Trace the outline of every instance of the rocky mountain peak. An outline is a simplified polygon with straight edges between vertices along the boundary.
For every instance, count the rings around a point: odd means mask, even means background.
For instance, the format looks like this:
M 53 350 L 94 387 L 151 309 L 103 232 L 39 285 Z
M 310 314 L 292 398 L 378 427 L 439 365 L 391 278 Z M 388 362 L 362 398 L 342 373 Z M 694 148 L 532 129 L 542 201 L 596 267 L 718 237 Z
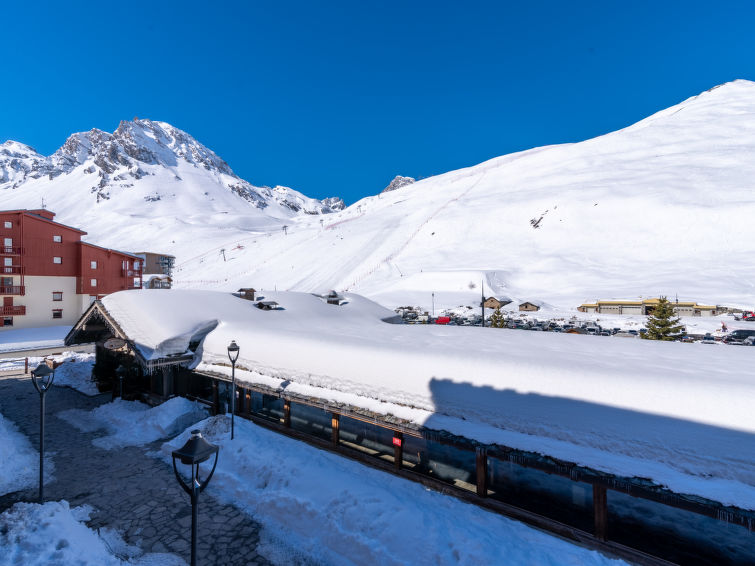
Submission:
M 135 118 L 130 121 L 121 121 L 113 134 L 97 129 L 72 134 L 51 157 L 44 157 L 28 146 L 10 141 L 0 146 L 0 189 L 20 187 L 26 180 L 46 177 L 50 180 L 79 171 L 84 174 L 89 192 L 96 197 L 95 204 L 108 200 L 116 192 L 142 193 L 146 202 L 157 202 L 163 198 L 159 191 L 136 183 L 147 176 L 155 176 L 179 183 L 170 193 L 174 198 L 182 185 L 181 171 L 191 172 L 192 186 L 221 187 L 259 209 L 264 209 L 273 203 L 283 207 L 275 214 L 324 214 L 341 210 L 344 206 L 343 201 L 335 197 L 321 201 L 309 198 L 295 190 L 285 187 L 256 187 L 236 175 L 224 160 L 187 133 L 164 122 Z M 203 200 L 213 201 L 218 195 L 202 187 L 201 192 Z
M 414 178 L 397 175 L 384 190 L 380 192 L 382 193 L 393 191 L 416 182 Z

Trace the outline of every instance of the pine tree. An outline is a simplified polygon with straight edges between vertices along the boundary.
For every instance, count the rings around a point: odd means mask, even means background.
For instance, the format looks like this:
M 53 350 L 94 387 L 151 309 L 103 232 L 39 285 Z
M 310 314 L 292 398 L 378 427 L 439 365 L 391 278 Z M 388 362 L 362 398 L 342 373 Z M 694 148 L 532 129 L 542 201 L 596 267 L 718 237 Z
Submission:
M 680 335 L 683 331 L 683 327 L 679 318 L 675 315 L 673 304 L 664 297 L 660 297 L 659 302 L 652 314 L 648 317 L 647 326 L 647 331 L 643 336 L 644 338 L 654 340 L 672 341 Z
M 505 324 L 504 318 L 500 310 L 499 306 L 490 317 L 490 327 L 495 328 L 504 328 Z

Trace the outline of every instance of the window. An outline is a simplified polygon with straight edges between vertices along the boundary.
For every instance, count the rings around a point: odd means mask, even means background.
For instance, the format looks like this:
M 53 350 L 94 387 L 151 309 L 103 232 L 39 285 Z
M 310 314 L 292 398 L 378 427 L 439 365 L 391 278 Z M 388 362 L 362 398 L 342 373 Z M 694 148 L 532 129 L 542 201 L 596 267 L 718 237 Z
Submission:
M 55 301 L 62 301 L 63 299 L 63 292 L 57 291 L 53 292 L 52 293 L 52 300 Z
M 93 261 L 95 260 L 91 261 L 90 260 L 90 265 L 91 269 L 97 269 L 97 261 Z
M 53 309 L 52 312 L 52 318 L 55 319 L 62 319 L 62 309 Z
M 62 258 L 58 256 L 54 256 L 53 259 L 53 263 L 56 264 L 62 264 Z
M 134 268 L 135 270 L 139 270 L 140 268 L 140 263 L 139 261 L 135 261 L 134 264 Z
M 12 227 L 12 222 L 10 221 L 4 221 L 4 228 L 9 229 L 13 228 Z
M 4 247 L 10 248 L 13 246 L 13 242 L 12 238 L 4 238 Z
M 13 326 L 13 317 L 4 317 L 3 320 L 3 326 Z
M 92 287 L 96 287 L 97 285 L 97 279 L 91 279 L 90 282 L 90 286 Z
M 62 242 L 62 236 L 60 235 L 53 235 L 53 242 L 57 242 L 58 243 Z
M 4 266 L 8 267 L 12 267 L 12 258 L 4 258 Z

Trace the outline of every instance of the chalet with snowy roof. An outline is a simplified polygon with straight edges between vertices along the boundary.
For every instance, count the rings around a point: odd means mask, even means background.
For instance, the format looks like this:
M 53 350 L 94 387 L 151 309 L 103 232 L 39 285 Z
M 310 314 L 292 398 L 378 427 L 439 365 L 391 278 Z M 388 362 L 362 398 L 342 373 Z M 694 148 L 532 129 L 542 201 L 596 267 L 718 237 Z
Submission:
M 519 311 L 526 312 L 532 312 L 539 311 L 541 307 L 541 303 L 531 302 L 527 301 L 519 304 Z
M 659 298 L 648 298 L 650 299 L 626 300 L 599 300 L 594 303 L 585 303 L 579 306 L 577 310 L 587 313 L 604 314 L 633 315 L 639 315 L 646 316 L 652 314 L 659 302 Z M 717 307 L 712 305 L 702 305 L 695 302 L 671 301 L 674 307 L 674 311 L 677 316 L 700 317 L 714 316 L 719 314 Z
M 254 304 L 258 309 L 266 311 L 275 310 L 279 308 L 279 303 L 275 301 L 271 301 L 259 301 Z
M 242 299 L 253 301 L 255 300 L 256 289 L 252 288 L 240 288 L 237 292 Z
M 512 299 L 504 298 L 499 299 L 494 297 L 490 297 L 485 300 L 484 305 L 485 308 L 494 310 L 500 308 L 509 304 L 513 301 L 510 300 Z
M 85 231 L 54 221 L 55 213 L 45 209 L 0 211 L 0 295 L 2 299 L 0 329 L 36 327 L 73 324 L 92 302 L 114 291 L 141 288 L 142 260 L 133 254 L 106 248 L 82 241 Z
M 755 525 L 755 486 L 750 482 L 755 465 L 742 455 L 755 451 L 755 424 L 751 417 L 755 384 L 746 374 L 729 370 L 750 363 L 747 348 L 683 349 L 661 343 L 662 356 L 642 340 L 575 340 L 557 333 L 485 332 L 472 328 L 386 324 L 396 314 L 356 294 L 344 294 L 348 300 L 339 309 L 308 293 L 266 292 L 267 300 L 287 305 L 273 316 L 256 309 L 256 304 L 225 292 L 174 290 L 113 293 L 92 304 L 66 338 L 66 344 L 95 341 L 98 378 L 112 387 L 123 374 L 125 395 L 155 402 L 179 394 L 207 405 L 213 413 L 225 413 L 234 397 L 237 417 L 330 450 L 535 525 L 584 544 L 639 563 L 647 563 L 647 553 L 678 561 L 677 549 L 703 554 L 718 564 L 733 556 L 745 564 L 752 556 Z M 234 373 L 236 389 L 232 388 L 228 347 L 234 340 L 240 349 Z
M 323 297 L 328 304 L 335 305 L 340 305 L 346 301 L 345 297 L 334 290 L 331 290 L 328 294 Z

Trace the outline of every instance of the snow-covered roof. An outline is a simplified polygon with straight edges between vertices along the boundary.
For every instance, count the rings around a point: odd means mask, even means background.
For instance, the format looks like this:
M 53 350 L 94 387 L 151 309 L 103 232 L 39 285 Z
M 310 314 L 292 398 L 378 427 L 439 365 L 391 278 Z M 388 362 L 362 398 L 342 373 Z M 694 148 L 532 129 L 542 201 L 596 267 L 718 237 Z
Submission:
M 186 353 L 190 342 L 205 336 L 194 363 L 206 371 L 230 373 L 226 348 L 234 339 L 240 347 L 236 379 L 270 385 L 287 381 L 286 389 L 366 408 L 478 440 L 540 452 L 612 473 L 648 477 L 681 493 L 690 493 L 755 510 L 755 377 L 750 370 L 753 355 L 749 348 L 623 340 L 613 338 L 447 326 L 386 324 L 394 313 L 356 294 L 346 294 L 347 303 L 336 309 L 311 294 L 263 291 L 263 300 L 274 300 L 285 306 L 283 310 L 261 311 L 253 303 L 226 293 L 182 290 L 123 291 L 103 298 L 103 305 L 147 360 Z

